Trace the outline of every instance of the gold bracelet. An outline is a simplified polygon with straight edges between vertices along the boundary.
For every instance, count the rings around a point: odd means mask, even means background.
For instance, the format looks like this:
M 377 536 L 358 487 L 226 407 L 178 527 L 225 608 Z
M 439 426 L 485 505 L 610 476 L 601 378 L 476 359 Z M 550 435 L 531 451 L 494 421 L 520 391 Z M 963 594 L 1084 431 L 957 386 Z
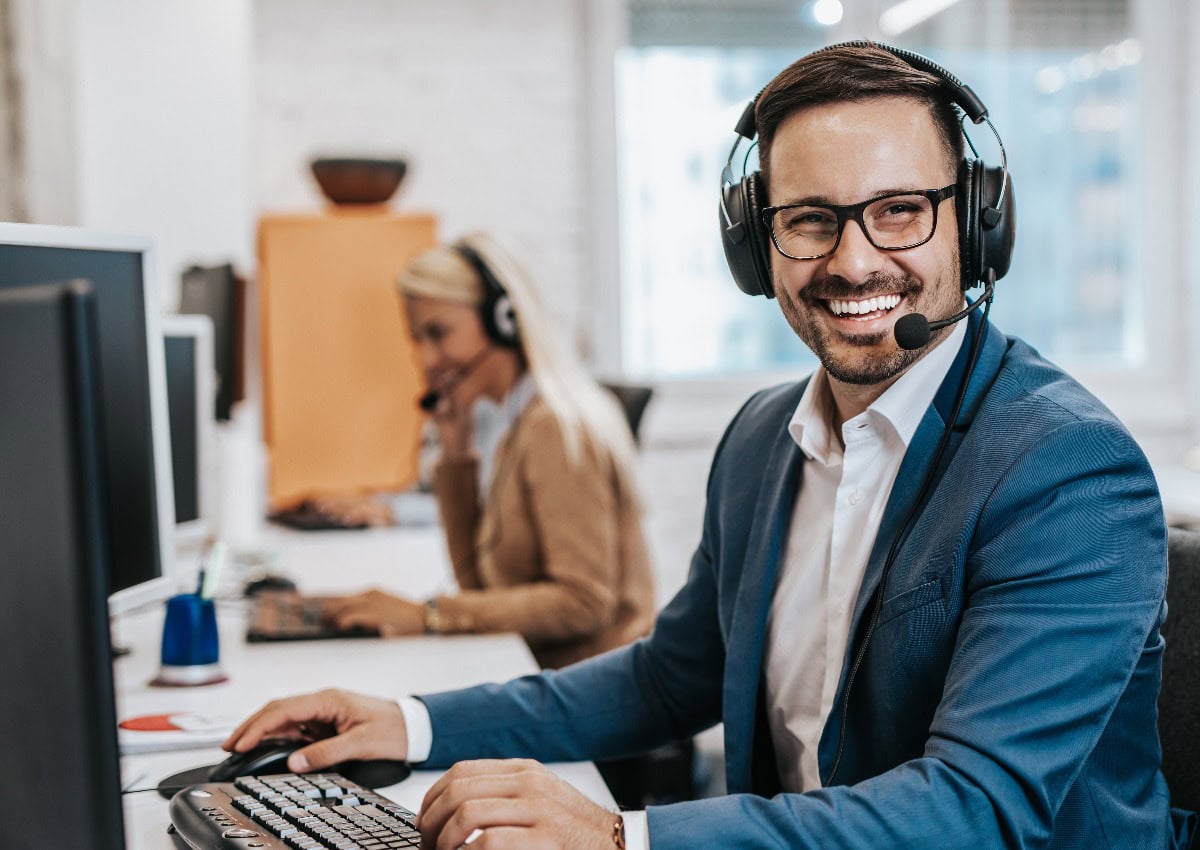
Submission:
M 626 844 L 623 817 L 618 814 L 613 825 L 612 839 L 617 850 L 626 850 Z

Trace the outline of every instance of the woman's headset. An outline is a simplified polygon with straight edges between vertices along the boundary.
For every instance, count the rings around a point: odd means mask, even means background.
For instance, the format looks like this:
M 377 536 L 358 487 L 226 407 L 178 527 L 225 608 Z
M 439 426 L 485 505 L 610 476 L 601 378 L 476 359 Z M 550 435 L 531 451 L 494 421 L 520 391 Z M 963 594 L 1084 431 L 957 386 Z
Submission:
M 987 166 L 979 157 L 964 127 L 963 133 L 972 155 L 963 158 L 958 170 L 956 200 L 962 273 L 962 287 L 965 291 L 988 279 L 997 280 L 1009 270 L 1015 235 L 1015 217 L 1012 183 L 1008 173 L 1005 149 L 983 103 L 973 91 L 945 69 L 920 54 L 876 42 L 857 40 L 828 46 L 813 53 L 849 47 L 875 47 L 887 51 L 918 70 L 933 74 L 942 80 L 953 103 L 975 124 L 987 123 L 1000 148 L 1001 166 Z M 758 171 L 750 172 L 735 182 L 732 172 L 733 157 L 742 139 L 752 141 L 756 135 L 756 96 L 745 108 L 735 127 L 737 136 L 723 171 L 720 216 L 723 246 L 729 268 L 738 287 L 747 294 L 775 297 L 770 267 L 771 238 L 761 212 L 766 205 L 766 188 Z
M 482 281 L 485 290 L 484 299 L 480 307 L 480 316 L 487 337 L 498 346 L 509 348 L 520 348 L 520 337 L 516 315 L 507 291 L 479 253 L 467 243 L 460 241 L 451 246 L 473 269 Z

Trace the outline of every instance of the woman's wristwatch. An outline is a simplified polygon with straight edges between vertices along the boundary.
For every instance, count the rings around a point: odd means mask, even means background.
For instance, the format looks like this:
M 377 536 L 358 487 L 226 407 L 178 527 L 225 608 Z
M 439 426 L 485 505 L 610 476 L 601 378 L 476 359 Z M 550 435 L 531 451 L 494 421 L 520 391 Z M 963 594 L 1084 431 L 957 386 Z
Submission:
M 438 607 L 438 599 L 434 597 L 425 601 L 423 605 L 423 613 L 424 629 L 427 634 L 437 634 L 441 633 L 443 626 L 443 622 L 441 614 Z

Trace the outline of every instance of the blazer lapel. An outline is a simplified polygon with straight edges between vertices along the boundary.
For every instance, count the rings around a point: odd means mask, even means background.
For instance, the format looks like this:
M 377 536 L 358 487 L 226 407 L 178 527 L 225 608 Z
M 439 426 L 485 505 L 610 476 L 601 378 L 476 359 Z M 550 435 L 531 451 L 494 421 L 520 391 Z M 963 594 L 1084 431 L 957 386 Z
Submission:
M 850 640 L 844 657 L 838 690 L 819 745 L 820 774 L 824 778 L 834 759 L 841 720 L 841 710 L 848 673 L 859 648 L 864 616 L 879 584 L 887 556 L 897 535 L 911 531 L 900 527 L 920 490 L 937 446 L 946 428 L 966 370 L 974 336 L 987 328 L 978 362 L 971 376 L 956 428 L 941 464 L 945 468 L 974 417 L 979 403 L 998 372 L 1007 344 L 1005 336 L 989 323 L 985 326 L 979 313 L 969 316 L 969 330 L 930 407 L 926 410 L 901 463 L 876 536 L 856 601 L 849 632 Z
M 766 469 L 747 470 L 747 474 L 762 475 L 762 482 L 754 507 L 726 650 L 723 717 L 725 722 L 727 786 L 732 793 L 750 791 L 754 741 L 766 623 L 791 514 L 800 482 L 803 455 L 785 427 L 778 430 Z

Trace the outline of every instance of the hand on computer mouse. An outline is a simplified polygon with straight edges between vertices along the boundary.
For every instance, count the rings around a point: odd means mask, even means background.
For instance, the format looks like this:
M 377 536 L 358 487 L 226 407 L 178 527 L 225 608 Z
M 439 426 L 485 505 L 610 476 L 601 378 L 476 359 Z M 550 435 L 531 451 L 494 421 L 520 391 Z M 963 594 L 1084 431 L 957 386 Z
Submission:
M 290 754 L 305 746 L 309 741 L 297 739 L 265 739 L 248 751 L 234 753 L 222 762 L 212 767 L 206 779 L 211 782 L 230 782 L 242 776 L 265 776 L 291 772 L 287 764 Z M 333 772 L 339 773 L 352 781 L 369 788 L 385 787 L 403 781 L 412 771 L 405 762 L 391 759 L 370 760 L 353 760 L 326 766 Z
M 393 637 L 423 634 L 425 630 L 425 613 L 423 605 L 374 589 L 363 593 L 328 599 L 323 605 L 323 618 L 341 629 L 363 627 L 376 630 L 384 637 Z
M 244 753 L 258 746 L 263 739 L 273 737 L 318 739 L 301 747 L 291 754 L 287 761 L 288 770 L 299 773 L 325 769 L 342 762 L 357 760 L 383 759 L 406 760 L 408 748 L 407 732 L 400 706 L 393 701 L 332 689 L 319 692 L 272 701 L 244 721 L 221 746 L 230 752 Z

